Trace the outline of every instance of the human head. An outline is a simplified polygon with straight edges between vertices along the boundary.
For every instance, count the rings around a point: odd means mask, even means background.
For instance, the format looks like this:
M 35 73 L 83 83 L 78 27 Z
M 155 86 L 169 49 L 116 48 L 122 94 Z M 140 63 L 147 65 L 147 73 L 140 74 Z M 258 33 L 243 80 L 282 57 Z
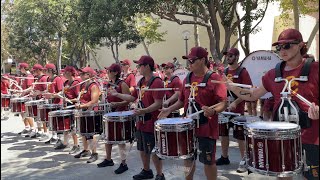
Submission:
M 32 69 L 31 72 L 36 76 L 42 75 L 43 73 L 43 66 L 40 64 L 35 64 Z
M 163 63 L 161 66 L 163 69 L 165 75 L 167 76 L 171 76 L 173 73 L 175 69 L 174 64 L 170 62 L 166 63 L 167 64 Z
M 96 76 L 96 72 L 90 67 L 85 67 L 81 69 L 80 70 L 80 76 L 83 81 L 93 77 L 95 74 Z
M 73 77 L 77 76 L 76 75 L 76 69 L 72 66 L 66 66 L 64 69 L 64 75 L 67 79 Z
M 23 62 L 21 63 L 19 63 L 18 68 L 21 73 L 26 74 L 27 69 L 28 71 L 29 65 L 27 63 Z
M 112 65 L 107 68 L 108 76 L 110 79 L 115 79 L 115 80 L 120 78 L 121 72 L 121 68 L 119 64 L 115 63 L 112 64 Z
M 229 50 L 223 53 L 226 57 L 226 60 L 229 65 L 231 65 L 238 62 L 240 53 L 239 54 L 239 50 L 236 48 L 230 48 Z
M 150 56 L 148 56 L 144 55 L 146 56 L 141 56 L 139 60 L 133 62 L 137 64 L 137 69 L 139 69 L 140 74 L 144 76 L 145 75 L 148 73 L 151 73 L 156 69 L 154 68 L 155 64 L 153 58 Z
M 188 60 L 189 64 L 189 67 L 190 71 L 194 72 L 199 70 L 201 68 L 207 67 L 208 63 L 208 53 L 206 49 L 202 47 L 193 47 L 190 51 L 189 55 L 185 56 L 182 56 L 182 58 Z
M 56 74 L 57 70 L 56 72 L 56 66 L 54 64 L 50 63 L 48 64 L 46 64 L 44 68 L 43 68 L 46 74 L 51 77 L 52 76 L 55 74 Z

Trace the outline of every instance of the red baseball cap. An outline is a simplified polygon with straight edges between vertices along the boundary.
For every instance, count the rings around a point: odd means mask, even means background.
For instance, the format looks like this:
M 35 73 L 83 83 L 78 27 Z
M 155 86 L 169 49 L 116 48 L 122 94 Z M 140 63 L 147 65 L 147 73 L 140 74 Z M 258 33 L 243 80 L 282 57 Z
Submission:
M 76 69 L 74 67 L 70 66 L 67 66 L 64 68 L 64 72 L 71 72 L 72 74 L 76 74 Z M 62 70 L 61 69 L 61 71 L 62 71 Z
M 113 63 L 112 65 L 107 68 L 107 70 L 114 72 L 118 72 L 121 73 L 121 68 L 119 64 Z
M 80 68 L 80 72 L 89 73 L 92 75 L 96 75 L 95 69 L 94 71 L 91 67 L 85 67 L 81 69 Z
M 131 65 L 131 61 L 128 59 L 124 59 L 126 60 L 120 61 L 121 66 L 122 65 L 129 65 L 130 66 Z
M 150 65 L 151 67 L 155 67 L 155 64 L 153 58 L 149 56 L 141 56 L 139 60 L 137 61 L 134 60 L 133 62 L 139 65 Z
M 190 59 L 203 58 L 207 58 L 208 54 L 207 50 L 201 47 L 194 47 L 190 50 L 189 55 L 185 56 L 182 56 L 183 59 Z
M 31 71 L 38 70 L 43 70 L 43 66 L 39 64 L 35 64 L 32 69 Z
M 231 48 L 227 51 L 222 53 L 225 55 L 230 54 L 237 56 L 240 54 L 238 49 L 236 48 Z
M 27 63 L 23 62 L 21 64 L 20 62 L 18 66 L 19 70 L 21 68 L 28 68 L 29 66 Z
M 105 70 L 100 70 L 99 73 L 102 74 L 106 74 L 108 72 Z
M 163 63 L 161 66 L 163 67 L 174 68 L 174 64 L 170 62 L 166 63 L 167 64 Z
M 56 66 L 54 64 L 50 63 L 48 65 L 47 63 L 43 69 L 49 69 L 56 70 Z
M 298 30 L 294 29 L 287 29 L 283 31 L 279 34 L 278 41 L 272 44 L 272 46 L 275 46 L 279 44 L 283 44 L 287 43 L 296 42 L 298 43 L 303 42 L 303 38 L 301 34 Z

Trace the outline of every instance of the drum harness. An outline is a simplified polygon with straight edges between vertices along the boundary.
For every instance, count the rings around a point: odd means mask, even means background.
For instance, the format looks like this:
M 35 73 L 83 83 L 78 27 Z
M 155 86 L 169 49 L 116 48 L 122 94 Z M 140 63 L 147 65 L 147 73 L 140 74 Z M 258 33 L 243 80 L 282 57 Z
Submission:
M 171 85 L 171 81 L 172 82 L 174 78 L 179 77 L 175 75 L 171 76 L 171 78 L 167 81 L 166 81 L 167 79 L 167 77 L 165 77 L 163 83 L 164 81 L 164 87 L 167 88 L 170 83 Z M 165 102 L 167 100 L 166 93 L 163 98 L 163 102 Z M 166 84 L 166 82 L 167 82 L 169 84 Z
M 281 103 L 276 114 L 275 115 L 274 119 L 279 121 L 283 121 L 293 123 L 300 125 L 301 128 L 310 128 L 311 126 L 311 121 L 309 118 L 307 113 L 301 110 L 296 102 L 292 100 L 292 95 L 294 95 L 301 100 L 310 106 L 312 104 L 311 103 L 300 95 L 293 91 L 292 92 L 291 86 L 292 82 L 296 80 L 296 81 L 307 82 L 310 70 L 311 64 L 314 60 L 313 58 L 310 58 L 306 59 L 302 68 L 301 73 L 299 78 L 292 78 L 289 82 L 288 79 L 282 77 L 282 75 L 281 71 L 284 65 L 284 62 L 278 63 L 275 68 L 276 72 L 276 77 L 274 81 L 278 83 L 285 80 L 285 84 L 282 90 L 281 95 Z M 309 171 L 310 167 L 307 166 L 306 161 L 306 156 L 305 151 L 303 157 L 304 171 Z M 287 93 L 286 91 L 287 88 Z

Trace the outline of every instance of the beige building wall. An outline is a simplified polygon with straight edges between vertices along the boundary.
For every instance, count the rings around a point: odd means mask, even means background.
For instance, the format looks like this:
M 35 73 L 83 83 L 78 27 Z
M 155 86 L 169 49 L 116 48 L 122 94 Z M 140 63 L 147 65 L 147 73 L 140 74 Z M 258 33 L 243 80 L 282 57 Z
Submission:
M 186 50 L 185 45 L 185 41 L 183 38 L 182 32 L 185 30 L 190 30 L 190 37 L 188 41 L 188 50 L 195 46 L 194 33 L 194 29 L 193 25 L 178 25 L 177 23 L 165 20 L 161 20 L 162 24 L 161 28 L 159 30 L 160 32 L 167 31 L 167 33 L 164 37 L 165 41 L 158 43 L 149 45 L 149 50 L 150 54 L 154 59 L 156 63 L 160 64 L 165 62 L 172 61 L 173 57 L 177 57 L 177 58 L 184 66 L 185 62 L 181 57 L 185 54 Z M 141 55 L 147 55 L 142 45 L 140 44 L 136 48 L 131 50 L 127 50 L 123 44 L 119 49 L 119 59 L 121 60 L 127 58 L 131 60 L 135 60 L 139 59 Z M 110 65 L 115 62 L 111 50 L 106 47 L 102 47 L 96 50 L 96 58 L 101 67 L 105 67 Z M 204 27 L 199 26 L 199 36 L 201 46 L 209 49 L 209 41 L 207 32 Z M 220 27 L 221 31 L 221 40 L 220 47 L 224 46 L 224 31 L 223 27 Z M 92 57 L 89 63 L 91 67 L 98 68 Z M 236 38 L 237 37 L 233 36 L 231 43 L 235 42 Z M 131 66 L 134 67 L 134 64 Z

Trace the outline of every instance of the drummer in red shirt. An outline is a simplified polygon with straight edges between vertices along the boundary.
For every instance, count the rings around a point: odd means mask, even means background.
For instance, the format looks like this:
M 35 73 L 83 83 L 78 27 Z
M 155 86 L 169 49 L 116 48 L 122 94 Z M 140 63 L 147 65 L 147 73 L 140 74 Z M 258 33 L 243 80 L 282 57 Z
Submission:
M 128 86 L 124 81 L 120 79 L 121 73 L 121 66 L 115 63 L 106 69 L 108 69 L 108 76 L 110 80 L 110 82 L 118 86 L 115 86 L 108 84 L 107 88 L 110 89 L 115 89 L 118 93 L 125 94 L 130 94 L 130 91 Z M 116 112 L 127 111 L 128 109 L 128 102 L 114 96 L 108 94 L 107 98 L 107 102 L 112 104 L 111 105 L 111 112 Z M 120 157 L 122 162 L 121 163 L 119 167 L 119 168 L 114 171 L 116 174 L 120 174 L 128 170 L 128 168 L 126 162 L 126 153 L 125 155 L 126 148 L 126 144 L 118 144 L 119 152 Z M 112 145 L 107 143 L 105 144 L 106 156 L 104 160 L 104 161 L 96 165 L 99 167 L 113 166 L 114 164 L 113 160 L 111 159 Z
M 176 90 L 169 90 L 165 91 L 165 100 L 163 103 L 163 107 L 168 107 L 173 104 L 177 101 L 180 95 L 180 91 L 182 87 L 182 83 L 179 77 L 179 76 L 172 75 L 175 70 L 175 67 L 173 63 L 169 62 L 165 64 L 161 64 L 164 70 L 165 79 L 164 77 L 164 84 L 165 88 L 173 88 Z M 172 117 L 179 117 L 180 115 L 179 110 L 174 113 L 172 113 Z
M 121 78 L 126 82 L 129 87 L 131 93 L 132 91 L 133 93 L 135 86 L 136 88 L 136 81 L 134 73 L 130 70 L 131 62 L 129 59 L 124 59 L 126 60 L 120 61 L 121 67 L 123 73 Z
M 318 179 L 319 167 L 319 62 L 312 62 L 310 65 L 308 80 L 309 81 L 303 82 L 296 80 L 291 89 L 302 96 L 313 104 L 309 106 L 295 96 L 291 99 L 296 102 L 300 109 L 299 116 L 299 121 L 306 123 L 307 122 L 311 123 L 311 126 L 301 127 L 301 131 L 302 147 L 305 152 L 306 158 L 306 166 L 310 169 L 303 174 L 306 179 Z M 273 43 L 283 60 L 283 66 L 279 67 L 283 78 L 289 80 L 295 77 L 300 77 L 302 67 L 304 67 L 305 61 L 303 57 L 308 50 L 300 32 L 294 29 L 285 29 L 279 36 L 277 42 Z M 234 92 L 239 98 L 249 101 L 256 100 L 268 92 L 271 92 L 274 98 L 274 110 L 273 112 L 274 116 L 273 121 L 277 121 L 279 120 L 276 115 L 280 106 L 281 100 L 281 93 L 284 86 L 284 81 L 279 82 L 275 82 L 276 73 L 276 69 L 270 69 L 262 78 L 262 84 L 260 87 L 249 90 L 244 90 L 240 88 L 227 84 L 228 89 Z M 302 115 L 308 113 L 308 117 Z
M 151 153 L 155 145 L 154 127 L 154 123 L 157 119 L 158 114 L 162 104 L 164 93 L 163 91 L 141 91 L 141 98 L 140 100 L 139 91 L 137 88 L 141 89 L 146 88 L 154 89 L 152 88 L 164 88 L 161 78 L 157 77 L 153 75 L 153 71 L 155 70 L 155 66 L 153 58 L 149 56 L 143 56 L 137 61 L 133 61 L 137 64 L 139 72 L 143 77 L 137 85 L 137 87 L 132 94 L 132 96 L 127 94 L 122 94 L 115 91 L 109 92 L 114 96 L 129 102 L 134 102 L 138 97 L 140 104 L 140 109 L 135 109 L 134 114 L 138 116 L 144 116 L 144 121 L 140 120 L 136 123 L 137 129 L 136 135 L 137 141 L 137 148 L 140 152 L 140 156 L 143 163 L 143 170 L 138 174 L 133 176 L 133 179 L 149 179 L 154 177 L 153 171 L 150 168 L 150 161 L 151 155 L 155 167 L 157 172 L 156 179 L 159 180 L 164 180 L 165 178 L 162 172 L 162 163 L 156 155 Z
M 193 47 L 188 56 L 183 56 L 183 59 L 187 59 L 189 62 L 189 67 L 191 72 L 190 79 L 190 88 L 186 86 L 188 75 L 183 82 L 183 84 L 178 101 L 170 107 L 162 109 L 158 117 L 159 119 L 167 117 L 170 113 L 183 107 L 186 113 L 187 112 L 189 103 L 189 96 L 191 92 L 191 88 L 194 88 L 194 93 L 195 103 L 205 112 L 200 114 L 200 124 L 198 129 L 196 124 L 195 134 L 199 145 L 200 154 L 199 155 L 199 161 L 204 164 L 204 171 L 208 180 L 217 179 L 217 168 L 215 163 L 216 141 L 219 137 L 218 122 L 218 113 L 224 111 L 226 106 L 226 88 L 224 84 L 217 84 L 211 83 L 211 80 L 221 80 L 221 76 L 216 73 L 210 72 L 208 68 L 208 54 L 207 50 L 201 47 Z M 186 178 L 188 180 L 193 179 L 195 168 L 194 159 L 198 157 L 196 153 L 192 159 L 185 160 L 185 167 L 192 168 Z M 210 75 L 205 87 L 198 86 L 204 80 L 207 75 Z M 208 108 L 214 105 L 216 106 L 213 108 Z
M 77 103 L 75 107 L 77 108 L 75 109 L 81 109 L 86 110 L 90 108 L 91 108 L 98 103 L 101 92 L 98 83 L 97 83 L 91 80 L 96 74 L 96 72 L 90 67 L 86 67 L 80 70 L 80 76 L 82 80 L 83 81 L 87 81 L 81 85 L 80 90 L 81 95 L 80 96 L 80 103 Z M 89 161 L 88 159 L 87 163 L 91 163 L 97 160 L 98 158 L 98 154 L 96 151 L 96 140 L 95 136 L 85 137 L 87 136 L 82 136 L 82 140 L 84 148 L 84 150 L 78 154 L 73 157 L 77 158 L 86 157 L 90 156 Z M 93 141 L 90 143 L 94 145 L 91 150 L 92 150 L 92 153 L 90 152 L 87 140 Z
M 65 102 L 67 103 L 67 107 L 68 106 L 72 105 L 72 103 L 76 103 L 77 101 L 78 94 L 80 93 L 80 84 L 79 86 L 80 81 L 76 79 L 75 80 L 76 70 L 75 68 L 71 66 L 67 66 L 64 70 L 64 77 L 66 80 L 64 83 L 64 90 Z M 75 127 L 70 131 L 72 132 L 64 132 L 64 142 L 59 144 L 54 148 L 57 149 L 63 149 L 67 147 L 68 143 L 68 137 L 70 133 L 71 133 L 74 144 L 72 148 L 69 152 L 69 154 L 73 154 L 79 152 L 80 150 L 80 148 L 78 142 L 78 138 L 75 131 Z
M 4 75 L 1 75 L 1 98 L 3 95 L 7 95 L 9 100 L 9 98 L 11 98 L 9 94 L 9 90 L 8 92 L 9 86 L 9 81 L 3 77 L 5 77 L 9 78 L 8 77 L 5 73 Z M 5 108 L 1 108 L 1 119 L 6 119 L 10 118 L 8 116 L 10 112 L 9 109 L 10 103 L 9 103 L 5 105 L 8 105 L 8 108 L 4 109 Z M 1 103 L 3 103 L 2 100 Z M 0 106 L 3 107 L 3 106 L 4 105 Z

